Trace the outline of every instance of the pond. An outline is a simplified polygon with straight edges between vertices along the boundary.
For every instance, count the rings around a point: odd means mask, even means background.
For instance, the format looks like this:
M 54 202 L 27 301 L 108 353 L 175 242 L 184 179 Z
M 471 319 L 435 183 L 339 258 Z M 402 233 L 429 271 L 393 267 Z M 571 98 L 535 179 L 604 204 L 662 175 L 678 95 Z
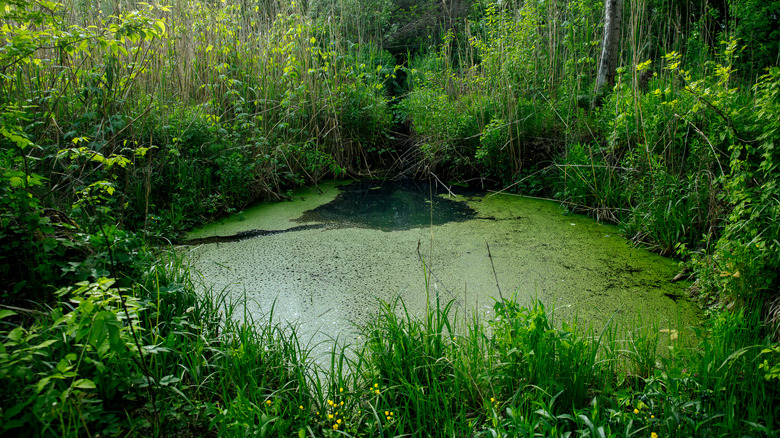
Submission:
M 611 319 L 635 320 L 639 317 L 659 323 L 659 328 L 695 323 L 699 317 L 696 307 L 685 298 L 688 283 L 670 281 L 679 270 L 676 262 L 631 245 L 615 227 L 596 222 L 584 216 L 567 213 L 557 203 L 503 194 L 452 193 L 441 185 L 406 181 L 378 183 L 329 183 L 295 192 L 292 201 L 260 204 L 228 219 L 190 233 L 193 244 L 188 257 L 207 285 L 226 290 L 238 300 L 246 302 L 246 310 L 258 321 L 265 320 L 273 305 L 275 318 L 297 325 L 302 338 L 315 343 L 332 338 L 354 343 L 358 325 L 370 323 L 378 310 L 378 300 L 390 301 L 400 297 L 412 314 L 422 314 L 428 302 L 453 302 L 459 317 L 490 314 L 495 298 L 515 295 L 522 304 L 539 298 L 549 310 L 555 307 L 555 319 L 577 320 L 580 325 L 599 327 Z

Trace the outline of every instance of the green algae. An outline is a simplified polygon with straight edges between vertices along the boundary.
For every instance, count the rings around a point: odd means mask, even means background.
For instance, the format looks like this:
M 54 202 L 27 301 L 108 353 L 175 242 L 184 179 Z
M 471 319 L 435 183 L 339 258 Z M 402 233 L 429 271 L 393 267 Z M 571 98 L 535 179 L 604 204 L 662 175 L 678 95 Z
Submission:
M 276 317 L 299 325 L 300 333 L 315 342 L 330 337 L 352 340 L 357 331 L 352 323 L 369 324 L 376 312 L 378 299 L 390 301 L 400 296 L 412 314 L 421 314 L 429 302 L 437 299 L 443 303 L 454 300 L 459 315 L 490 314 L 495 297 L 516 295 L 521 303 L 538 299 L 562 318 L 597 327 L 612 319 L 641 317 L 659 322 L 659 327 L 676 327 L 697 323 L 699 316 L 695 306 L 684 298 L 688 284 L 669 282 L 679 270 L 675 262 L 634 246 L 621 237 L 618 229 L 576 214 L 568 214 L 555 203 L 507 195 L 458 197 L 477 214 L 473 219 L 419 228 L 390 231 L 348 226 L 316 229 L 269 235 L 237 242 L 202 245 L 192 250 L 190 259 L 207 283 L 219 289 L 224 288 L 247 302 L 246 309 L 255 316 L 267 314 L 273 306 Z M 263 205 L 243 212 L 243 219 L 235 218 L 195 233 L 191 236 L 223 235 L 251 229 L 283 229 L 298 225 L 304 212 L 333 201 L 339 191 L 335 185 L 321 186 L 323 192 L 309 191 L 294 201 Z
M 188 234 L 187 239 L 198 239 L 220 235 L 231 235 L 256 229 L 269 230 L 282 230 L 299 225 L 295 220 L 306 211 L 334 200 L 340 192 L 338 188 L 346 182 L 331 181 L 320 184 L 314 187 L 303 188 L 295 191 L 289 201 L 263 202 L 256 205 L 221 221 L 215 222 L 193 231 Z

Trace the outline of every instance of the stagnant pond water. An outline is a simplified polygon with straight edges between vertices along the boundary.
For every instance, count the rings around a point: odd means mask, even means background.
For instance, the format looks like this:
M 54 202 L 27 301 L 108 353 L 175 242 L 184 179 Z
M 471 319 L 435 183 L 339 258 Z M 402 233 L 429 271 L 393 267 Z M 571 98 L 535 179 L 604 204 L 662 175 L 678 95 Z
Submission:
M 193 244 L 189 257 L 194 268 L 201 273 L 205 284 L 218 290 L 225 288 L 238 300 L 246 299 L 246 310 L 258 321 L 265 321 L 273 305 L 275 317 L 297 325 L 302 338 L 315 343 L 332 337 L 353 343 L 357 332 L 355 325 L 371 323 L 379 307 L 378 300 L 390 301 L 400 296 L 411 313 L 420 315 L 425 310 L 427 300 L 455 301 L 454 308 L 461 317 L 479 313 L 489 315 L 496 297 L 516 295 L 523 304 L 539 298 L 549 310 L 554 307 L 556 320 L 577 318 L 579 324 L 600 326 L 610 319 L 628 321 L 639 317 L 660 323 L 660 328 L 696 323 L 699 317 L 695 306 L 685 298 L 686 282 L 670 282 L 679 269 L 675 262 L 633 246 L 620 236 L 618 229 L 576 214 L 568 214 L 556 203 L 508 195 L 462 194 L 454 196 L 437 186 L 408 182 L 329 184 L 296 192 L 293 201 L 261 204 L 220 223 L 192 232 Z M 432 274 L 428 290 L 422 258 Z

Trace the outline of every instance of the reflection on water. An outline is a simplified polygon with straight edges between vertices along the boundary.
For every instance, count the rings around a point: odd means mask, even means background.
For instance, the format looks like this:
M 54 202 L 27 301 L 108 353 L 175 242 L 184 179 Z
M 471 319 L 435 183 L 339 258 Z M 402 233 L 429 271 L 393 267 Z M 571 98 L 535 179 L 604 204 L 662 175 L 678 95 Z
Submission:
M 447 197 L 440 196 L 440 186 L 411 180 L 382 182 L 357 182 L 341 187 L 341 191 L 333 201 L 305 212 L 296 222 L 330 222 L 385 231 L 404 230 L 423 227 L 442 225 L 449 222 L 460 222 L 475 218 L 476 212 L 465 203 L 455 201 Z

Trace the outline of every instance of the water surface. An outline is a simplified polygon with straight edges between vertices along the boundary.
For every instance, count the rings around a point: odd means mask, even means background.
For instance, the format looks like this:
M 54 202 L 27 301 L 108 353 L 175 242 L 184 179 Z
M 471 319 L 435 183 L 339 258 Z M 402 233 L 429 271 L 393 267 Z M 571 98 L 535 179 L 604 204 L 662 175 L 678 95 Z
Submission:
M 522 303 L 538 298 L 549 308 L 556 307 L 556 318 L 577 319 L 581 325 L 601 326 L 610 319 L 643 317 L 661 322 L 661 327 L 697 321 L 697 309 L 684 298 L 687 284 L 670 282 L 678 270 L 676 262 L 632 246 L 612 227 L 579 215 L 568 214 L 556 203 L 507 195 L 463 194 L 452 196 L 447 191 L 418 184 L 347 185 L 331 183 L 297 192 L 294 201 L 262 204 L 218 224 L 193 232 L 191 238 L 228 235 L 255 230 L 283 231 L 237 241 L 199 245 L 191 250 L 191 260 L 206 282 L 247 300 L 247 311 L 262 321 L 273 306 L 276 317 L 299 325 L 304 338 L 316 341 L 331 337 L 354 341 L 354 324 L 370 323 L 377 310 L 377 299 L 388 301 L 401 296 L 411 313 L 423 313 L 428 299 L 453 300 L 460 316 L 491 312 L 494 297 L 516 295 Z M 432 275 L 427 289 L 423 259 Z

